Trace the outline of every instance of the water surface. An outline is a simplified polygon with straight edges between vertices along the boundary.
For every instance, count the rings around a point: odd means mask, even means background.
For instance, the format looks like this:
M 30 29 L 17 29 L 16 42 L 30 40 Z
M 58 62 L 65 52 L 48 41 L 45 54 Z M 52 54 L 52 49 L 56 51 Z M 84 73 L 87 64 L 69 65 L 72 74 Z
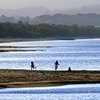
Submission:
M 1 89 L 0 92 L 0 96 L 2 99 L 3 100 L 100 100 L 100 84 L 83 84 L 79 85 L 67 85 L 63 86 L 49 87 L 43 87 L 27 88 L 15 88 Z
M 1 52 L 0 55 L 0 69 L 26 69 L 30 70 L 30 62 L 33 61 L 34 61 L 36 68 L 37 66 L 36 70 L 54 70 L 54 63 L 57 59 L 59 61 L 60 65 L 58 70 L 67 70 L 69 66 L 70 67 L 74 70 L 100 70 L 100 39 L 85 39 L 81 40 L 82 39 L 78 40 L 64 40 L 46 41 L 42 41 L 24 42 L 19 42 L 5 43 L 1 43 L 0 46 L 27 46 L 30 48 L 15 48 L 13 49 L 30 50 L 35 50 L 37 51 L 17 52 Z

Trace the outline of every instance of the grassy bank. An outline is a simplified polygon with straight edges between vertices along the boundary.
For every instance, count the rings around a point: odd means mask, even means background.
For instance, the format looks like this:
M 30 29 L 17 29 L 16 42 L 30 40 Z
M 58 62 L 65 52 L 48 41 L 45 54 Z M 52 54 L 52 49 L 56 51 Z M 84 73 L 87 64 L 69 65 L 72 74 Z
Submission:
M 70 84 L 85 83 L 100 83 L 100 71 L 74 71 L 70 72 L 66 71 L 38 71 L 32 70 L 34 71 L 26 70 L 9 70 L 3 69 L 5 70 L 0 70 L 0 86 L 3 87 L 25 87 L 40 86 L 50 86 L 61 85 Z

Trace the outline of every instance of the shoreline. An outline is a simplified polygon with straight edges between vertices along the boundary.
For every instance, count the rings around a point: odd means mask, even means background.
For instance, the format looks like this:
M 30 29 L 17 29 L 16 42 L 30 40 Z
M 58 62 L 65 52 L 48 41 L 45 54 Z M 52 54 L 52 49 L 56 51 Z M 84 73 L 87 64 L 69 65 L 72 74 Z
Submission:
M 72 40 L 83 39 L 100 39 L 100 37 L 56 37 L 58 38 L 53 37 L 55 38 L 0 38 L 0 43 L 4 43 L 13 42 L 22 42 L 35 41 L 42 41 L 55 40 L 70 40 L 68 41 Z
M 100 84 L 100 81 L 94 81 L 86 82 L 88 81 L 81 82 L 77 81 L 75 82 L 71 82 L 65 81 L 67 82 L 35 82 L 37 83 L 31 82 L 23 82 L 9 83 L 4 84 L 6 83 L 4 83 L 0 84 L 0 89 L 5 88 L 24 88 L 31 87 L 29 88 L 34 87 L 45 87 L 58 86 L 69 85 L 82 84 Z
M 32 87 L 40 87 L 55 86 L 59 86 L 71 84 L 87 84 L 100 83 L 100 71 L 74 71 L 70 72 L 66 71 L 48 71 L 42 70 L 44 71 L 40 70 L 15 70 L 1 69 L 0 72 L 0 88 L 15 88 Z

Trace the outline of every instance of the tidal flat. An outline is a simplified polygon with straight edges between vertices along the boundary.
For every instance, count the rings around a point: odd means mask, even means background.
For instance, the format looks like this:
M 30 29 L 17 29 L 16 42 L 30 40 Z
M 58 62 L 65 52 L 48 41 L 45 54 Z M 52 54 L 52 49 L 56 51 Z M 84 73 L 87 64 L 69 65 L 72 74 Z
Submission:
M 100 83 L 100 71 L 70 71 L 72 72 L 64 71 L 56 71 L 40 70 L 41 71 L 37 70 L 13 70 L 3 69 L 1 70 L 0 71 L 0 87 L 3 88 L 8 87 L 12 88 L 19 87 L 29 87 L 46 86 L 58 86 L 70 84 L 77 84 L 94 83 Z

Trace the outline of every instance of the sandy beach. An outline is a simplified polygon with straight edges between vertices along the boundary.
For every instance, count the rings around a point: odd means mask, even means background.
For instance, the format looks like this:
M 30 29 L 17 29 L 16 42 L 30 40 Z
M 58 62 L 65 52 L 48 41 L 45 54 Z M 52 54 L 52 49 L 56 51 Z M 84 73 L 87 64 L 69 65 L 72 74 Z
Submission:
M 30 87 L 45 86 L 56 86 L 61 85 L 74 84 L 78 84 L 93 83 L 100 83 L 100 71 L 74 71 L 70 72 L 66 71 L 47 71 L 31 70 L 33 71 L 29 70 L 13 70 L 1 69 L 0 72 L 0 86 L 1 88 L 12 87 L 10 88 L 19 87 Z

